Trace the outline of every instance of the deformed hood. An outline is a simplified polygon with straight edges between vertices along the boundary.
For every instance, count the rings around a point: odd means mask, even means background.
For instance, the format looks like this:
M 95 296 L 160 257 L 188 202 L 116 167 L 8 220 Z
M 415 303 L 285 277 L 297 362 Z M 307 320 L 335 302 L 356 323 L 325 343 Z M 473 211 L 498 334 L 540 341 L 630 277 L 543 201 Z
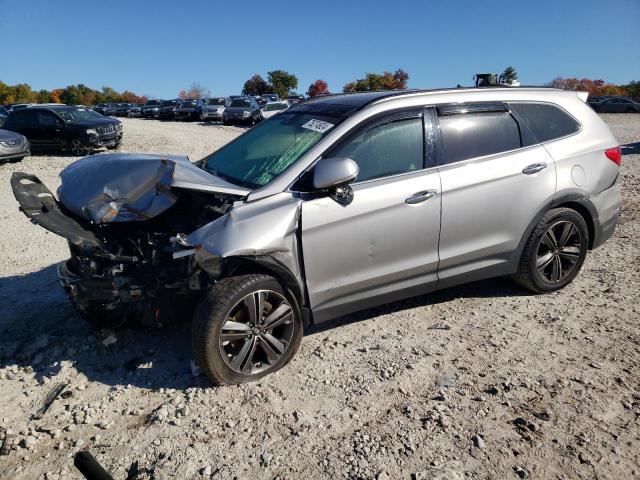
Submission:
M 92 155 L 81 159 L 68 166 L 60 174 L 62 182 L 57 192 L 59 200 L 68 210 L 85 219 L 95 223 L 142 221 L 152 218 L 166 210 L 176 202 L 177 198 L 172 189 L 179 188 L 234 195 L 240 197 L 246 196 L 251 191 L 229 183 L 195 166 L 185 156 L 146 154 L 116 154 Z

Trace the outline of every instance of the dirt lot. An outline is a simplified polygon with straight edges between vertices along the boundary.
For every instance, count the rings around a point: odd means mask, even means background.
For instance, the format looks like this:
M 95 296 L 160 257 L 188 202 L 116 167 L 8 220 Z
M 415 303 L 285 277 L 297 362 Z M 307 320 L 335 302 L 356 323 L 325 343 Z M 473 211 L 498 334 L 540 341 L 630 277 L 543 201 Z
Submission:
M 184 322 L 162 330 L 133 330 L 92 333 L 68 304 L 56 281 L 55 264 L 67 257 L 66 241 L 29 223 L 18 210 L 9 187 L 10 173 L 19 170 L 35 173 L 53 189 L 57 187 L 57 172 L 75 159 L 63 156 L 33 156 L 18 164 L 0 165 L 0 205 L 2 257 L 0 269 L 0 424 L 18 444 L 7 456 L 0 456 L 0 478 L 81 479 L 71 464 L 74 452 L 88 448 L 116 478 L 195 479 L 400 478 L 431 479 L 482 478 L 640 478 L 640 115 L 605 115 L 624 150 L 622 177 L 624 203 L 618 228 L 610 242 L 590 253 L 578 279 L 559 293 L 534 296 L 505 280 L 484 281 L 360 313 L 308 332 L 296 357 L 286 368 L 256 384 L 213 389 L 205 378 L 191 375 L 188 325 Z M 183 153 L 196 159 L 239 134 L 240 128 L 125 119 L 124 151 Z M 40 420 L 33 419 L 48 393 L 61 382 L 70 384 Z

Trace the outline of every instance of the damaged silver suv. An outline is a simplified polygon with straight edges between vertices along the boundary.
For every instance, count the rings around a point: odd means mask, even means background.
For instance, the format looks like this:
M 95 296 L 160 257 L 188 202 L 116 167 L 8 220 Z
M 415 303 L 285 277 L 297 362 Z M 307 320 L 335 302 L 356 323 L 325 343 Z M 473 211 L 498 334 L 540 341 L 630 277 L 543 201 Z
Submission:
M 166 155 L 108 154 L 85 157 L 63 170 L 57 200 L 35 175 L 15 173 L 11 185 L 22 210 L 32 222 L 68 239 L 72 257 L 59 267 L 59 279 L 79 312 L 94 325 L 116 326 L 131 318 L 148 324 L 162 324 L 192 316 L 192 352 L 201 369 L 218 385 L 252 381 L 280 368 L 292 358 L 301 341 L 304 328 L 364 308 L 479 279 L 508 275 L 534 292 L 550 292 L 564 287 L 576 277 L 588 252 L 613 235 L 620 203 L 619 182 L 620 147 L 606 125 L 575 92 L 528 88 L 495 88 L 366 93 L 323 97 L 298 104 L 251 129 L 227 145 L 194 164 L 188 158 Z

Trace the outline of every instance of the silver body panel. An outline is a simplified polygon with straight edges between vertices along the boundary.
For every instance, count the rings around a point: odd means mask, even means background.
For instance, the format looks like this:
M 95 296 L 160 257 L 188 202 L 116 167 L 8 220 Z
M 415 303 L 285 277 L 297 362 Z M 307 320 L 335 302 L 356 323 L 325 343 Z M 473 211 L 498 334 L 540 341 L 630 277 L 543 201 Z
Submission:
M 237 202 L 231 212 L 190 235 L 187 242 L 202 247 L 204 254 L 223 258 L 269 255 L 285 265 L 299 281 L 315 321 L 321 321 L 355 310 L 477 278 L 515 272 L 523 240 L 543 212 L 569 197 L 586 202 L 594 212 L 593 224 L 615 226 L 620 203 L 617 166 L 603 155 L 605 150 L 618 144 L 606 125 L 575 93 L 548 89 L 518 88 L 498 88 L 409 93 L 375 101 L 351 115 L 305 154 L 298 162 L 264 187 L 248 192 L 244 202 Z M 579 132 L 563 138 L 499 154 L 476 158 L 376 180 L 353 184 L 353 201 L 345 206 L 326 196 L 308 198 L 290 189 L 295 181 L 312 167 L 330 148 L 361 123 L 378 114 L 397 109 L 469 102 L 506 102 L 511 101 L 552 103 L 568 111 L 580 124 Z M 433 191 L 428 201 L 415 204 L 406 201 L 415 193 Z M 524 173 L 533 165 L 544 165 L 539 171 Z

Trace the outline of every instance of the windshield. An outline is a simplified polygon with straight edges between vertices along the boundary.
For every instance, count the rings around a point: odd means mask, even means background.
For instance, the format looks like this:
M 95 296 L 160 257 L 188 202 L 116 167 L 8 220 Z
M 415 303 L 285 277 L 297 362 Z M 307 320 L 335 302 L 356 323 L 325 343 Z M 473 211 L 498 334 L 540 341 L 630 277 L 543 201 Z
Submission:
M 268 103 L 264 108 L 265 111 L 274 111 L 283 110 L 287 108 L 287 105 L 279 103 Z
M 91 120 L 101 116 L 91 110 L 78 108 L 76 109 L 58 109 L 54 110 L 65 122 L 70 123 L 78 122 L 86 120 Z
M 342 118 L 308 113 L 304 114 L 290 114 L 285 112 L 276 116 L 248 131 L 229 144 L 205 158 L 203 164 L 206 170 L 232 183 L 254 189 L 265 185 L 281 174 L 298 160 L 343 120 Z
M 187 108 L 192 107 L 196 105 L 196 102 L 194 101 L 187 101 L 183 102 L 182 103 L 180 106 L 183 108 Z
M 246 99 L 233 99 L 230 104 L 229 106 L 232 107 L 249 107 L 250 105 L 250 101 Z
M 223 105 L 225 104 L 225 100 L 224 98 L 221 98 L 217 99 L 209 99 L 208 101 L 208 105 Z
M 174 100 L 170 100 L 172 101 L 166 101 L 162 102 L 161 106 L 171 106 L 176 104 L 178 102 Z

